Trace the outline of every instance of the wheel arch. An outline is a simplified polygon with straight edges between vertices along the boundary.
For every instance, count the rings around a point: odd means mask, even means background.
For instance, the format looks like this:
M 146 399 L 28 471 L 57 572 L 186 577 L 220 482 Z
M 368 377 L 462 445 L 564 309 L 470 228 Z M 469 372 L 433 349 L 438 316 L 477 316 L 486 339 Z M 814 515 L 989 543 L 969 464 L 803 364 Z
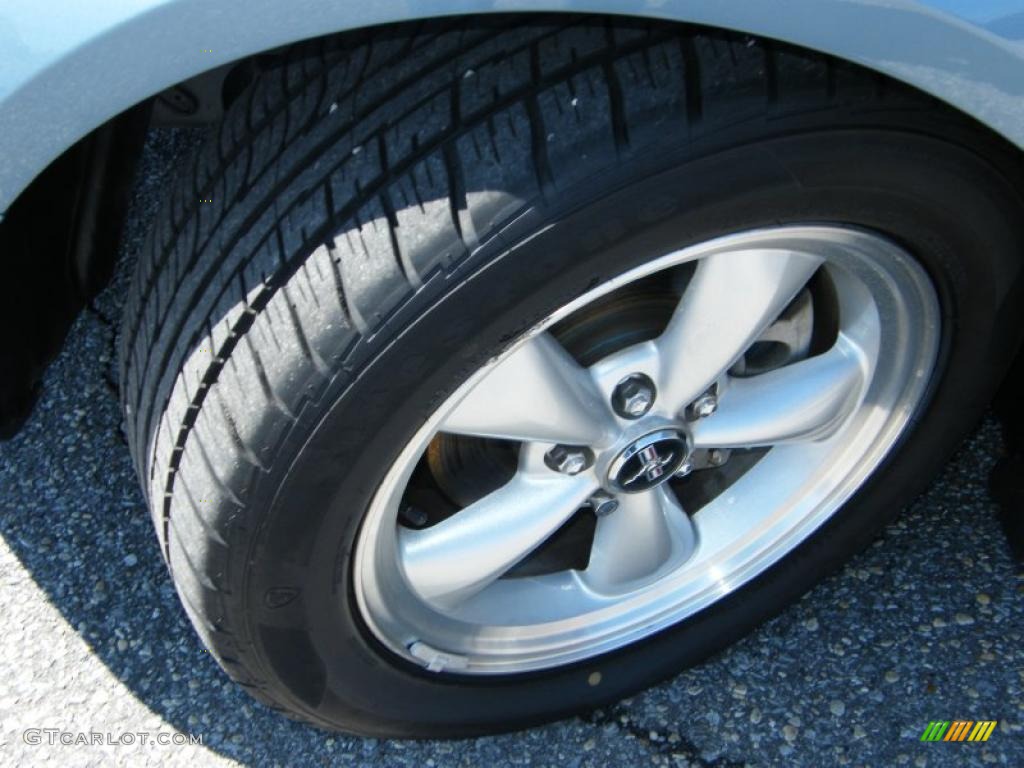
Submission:
M 64 13 L 41 16 L 34 4 L 18 3 L 0 15 L 0 122 L 5 128 L 5 152 L 0 158 L 0 211 L 4 211 L 45 167 L 75 142 L 130 107 L 203 72 L 287 44 L 332 33 L 441 16 L 501 12 L 571 12 L 612 14 L 683 22 L 771 38 L 853 62 L 905 82 L 952 104 L 1018 145 L 1024 147 L 1024 47 L 979 24 L 964 20 L 936 5 L 969 15 L 971 2 L 938 0 L 879 3 L 874 0 L 787 0 L 762 6 L 741 0 L 695 3 L 681 0 L 653 3 L 642 0 L 517 0 L 512 4 L 487 0 L 430 0 L 413 9 L 399 0 L 365 4 L 304 0 L 284 6 L 271 0 L 237 0 L 214 4 L 197 0 L 144 0 L 133 8 L 108 0 L 80 10 L 69 6 Z M 1019 13 L 1024 16 L 1024 0 L 1019 0 Z
M 0 384 L 11 389 L 10 404 L 0 391 L 0 435 L 23 413 L 46 361 L 57 352 L 73 317 L 104 281 L 115 255 L 118 226 L 126 211 L 130 185 L 150 105 L 160 120 L 162 98 L 185 85 L 206 96 L 196 113 L 198 122 L 216 120 L 220 105 L 208 109 L 210 94 L 223 95 L 227 76 L 258 55 L 289 44 L 329 34 L 450 15 L 548 11 L 610 14 L 676 21 L 779 40 L 856 63 L 912 85 L 958 108 L 1019 148 L 1024 147 L 1024 48 L 981 26 L 930 6 L 941 5 L 969 12 L 959 0 L 901 1 L 883 4 L 868 0 L 785 0 L 766 8 L 740 0 L 700 3 L 672 0 L 659 4 L 635 0 L 517 0 L 512 8 L 489 0 L 432 0 L 411 11 L 406 3 L 393 0 L 362 6 L 318 0 L 302 0 L 285 8 L 270 0 L 237 0 L 215 5 L 197 0 L 144 0 L 133 9 L 110 0 L 42 18 L 30 4 L 17 4 L 0 14 L 0 125 L 5 125 L 4 153 L 0 153 L 0 262 L 19 256 L 31 265 L 32 281 L 7 282 L 39 310 L 43 339 L 11 339 L 16 355 Z M 70 287 L 43 301 L 47 280 L 61 274 Z M 27 227 L 51 226 L 47 239 L 26 237 Z M 71 189 L 74 194 L 54 197 L 54 189 Z M 54 211 L 62 223 L 53 228 Z

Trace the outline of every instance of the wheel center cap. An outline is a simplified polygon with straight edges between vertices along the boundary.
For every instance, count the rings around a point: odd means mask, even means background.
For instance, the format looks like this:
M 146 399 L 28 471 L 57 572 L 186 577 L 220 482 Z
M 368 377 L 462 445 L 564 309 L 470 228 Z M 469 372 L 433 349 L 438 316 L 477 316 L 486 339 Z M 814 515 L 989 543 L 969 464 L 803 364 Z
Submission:
M 672 429 L 663 429 L 643 436 L 630 443 L 612 462 L 609 469 L 608 479 L 611 486 L 621 492 L 634 493 L 648 490 L 668 480 L 683 463 L 690 452 L 690 441 L 683 433 Z

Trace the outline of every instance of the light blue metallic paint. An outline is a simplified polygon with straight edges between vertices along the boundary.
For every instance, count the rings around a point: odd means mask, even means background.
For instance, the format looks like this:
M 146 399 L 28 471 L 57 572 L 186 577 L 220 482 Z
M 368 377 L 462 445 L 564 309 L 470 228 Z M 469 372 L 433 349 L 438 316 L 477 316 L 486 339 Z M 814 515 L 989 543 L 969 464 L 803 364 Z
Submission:
M 35 0 L 0 0 L 0 211 L 5 209 L 41 170 L 72 143 L 120 111 L 188 77 L 255 52 L 326 33 L 377 24 L 449 14 L 526 11 L 581 11 L 654 17 L 697 23 L 788 41 L 866 65 L 921 88 L 967 112 L 1024 149 L 1024 0 L 647 0 L 259 0 Z

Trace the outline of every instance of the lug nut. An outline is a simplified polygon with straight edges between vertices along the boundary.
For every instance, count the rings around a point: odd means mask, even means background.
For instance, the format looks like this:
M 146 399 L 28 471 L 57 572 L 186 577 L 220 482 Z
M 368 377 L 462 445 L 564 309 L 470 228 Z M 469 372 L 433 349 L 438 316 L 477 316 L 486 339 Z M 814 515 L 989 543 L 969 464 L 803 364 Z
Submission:
M 677 469 L 674 474 L 674 477 L 679 478 L 687 477 L 693 470 L 693 464 L 690 459 L 686 459 Z
M 709 450 L 707 457 L 707 462 L 710 467 L 719 467 L 725 464 L 730 455 L 730 451 L 726 449 L 716 449 L 718 448 Z
M 716 412 L 718 405 L 718 401 L 716 395 L 710 392 L 707 392 L 696 399 L 691 406 L 691 410 L 694 416 L 698 418 L 705 418 L 711 416 Z
M 588 468 L 594 459 L 588 448 L 558 445 L 546 453 L 544 459 L 547 466 L 554 471 L 569 475 L 576 475 Z
M 641 373 L 635 373 L 628 376 L 618 383 L 612 395 L 612 407 L 618 415 L 627 419 L 637 419 L 646 414 L 654 404 L 656 393 L 655 387 L 650 378 Z
M 424 527 L 429 522 L 429 518 L 426 512 L 420 508 L 407 504 L 400 509 L 399 515 L 402 521 L 409 527 L 417 529 Z
M 617 510 L 619 506 L 618 500 L 611 495 L 603 491 L 598 491 L 591 497 L 589 501 L 596 516 L 603 517 L 611 514 Z

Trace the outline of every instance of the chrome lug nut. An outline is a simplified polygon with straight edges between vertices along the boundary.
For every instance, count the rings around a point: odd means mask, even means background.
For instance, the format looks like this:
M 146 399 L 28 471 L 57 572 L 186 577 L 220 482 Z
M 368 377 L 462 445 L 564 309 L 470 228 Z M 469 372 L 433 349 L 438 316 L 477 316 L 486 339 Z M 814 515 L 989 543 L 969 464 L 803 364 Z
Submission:
M 718 405 L 717 396 L 711 392 L 707 392 L 696 399 L 691 406 L 691 412 L 697 418 L 705 418 L 711 416 L 717 411 Z
M 576 475 L 588 468 L 592 464 L 593 456 L 588 449 L 580 447 L 557 445 L 546 453 L 544 459 L 547 466 L 554 471 L 569 475 Z
M 693 470 L 693 464 L 691 460 L 687 459 L 678 467 L 674 474 L 674 477 L 679 478 L 687 477 Z
M 602 491 L 598 491 L 590 498 L 589 502 L 596 516 L 600 517 L 604 517 L 611 514 L 617 510 L 619 506 L 618 500 L 609 493 Z
M 709 450 L 707 457 L 707 462 L 710 467 L 719 467 L 725 464 L 729 458 L 731 452 L 727 449 L 716 449 L 718 448 Z
M 618 383 L 612 395 L 612 406 L 616 413 L 623 418 L 630 419 L 640 418 L 650 410 L 654 403 L 656 395 L 655 387 L 650 378 L 641 373 L 635 373 L 628 376 Z

